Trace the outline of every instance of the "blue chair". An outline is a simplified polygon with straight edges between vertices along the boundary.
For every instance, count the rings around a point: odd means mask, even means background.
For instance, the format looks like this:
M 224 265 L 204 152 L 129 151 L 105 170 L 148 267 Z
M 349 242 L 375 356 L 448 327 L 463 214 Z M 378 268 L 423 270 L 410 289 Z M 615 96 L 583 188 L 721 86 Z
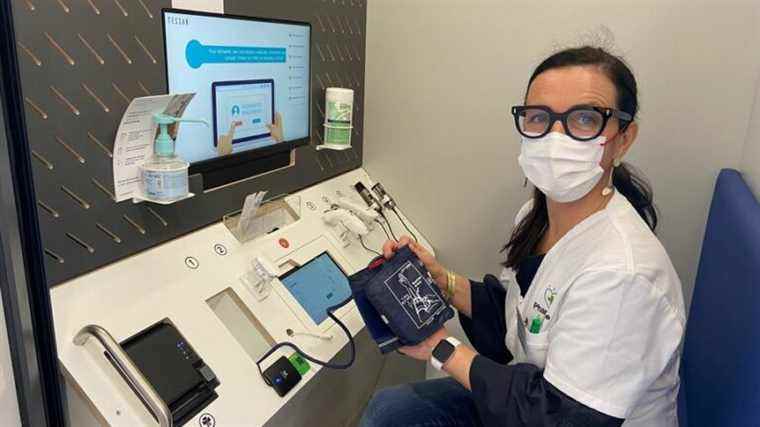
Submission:
M 679 399 L 680 427 L 737 427 L 760 426 L 760 206 L 738 171 L 726 169 L 721 172 L 717 181 L 708 220 L 687 327 L 682 362 L 682 381 Z

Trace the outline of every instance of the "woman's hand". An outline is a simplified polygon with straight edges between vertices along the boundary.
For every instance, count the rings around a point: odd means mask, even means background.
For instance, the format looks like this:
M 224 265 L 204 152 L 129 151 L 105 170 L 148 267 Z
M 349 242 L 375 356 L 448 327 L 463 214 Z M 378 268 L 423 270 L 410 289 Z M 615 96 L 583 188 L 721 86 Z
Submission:
M 227 155 L 232 154 L 233 150 L 232 142 L 234 139 L 235 132 L 237 128 L 243 125 L 243 121 L 232 121 L 230 125 L 229 129 L 228 134 L 219 136 L 217 146 L 219 156 L 220 155 Z
M 398 351 L 416 360 L 427 361 L 431 358 L 432 352 L 439 342 L 449 336 L 448 331 L 443 327 L 418 345 L 402 347 Z
M 274 123 L 266 125 L 271 134 L 272 138 L 278 143 L 283 142 L 284 140 L 284 125 L 282 115 L 278 112 L 277 112 L 274 119 Z
M 430 252 L 417 242 L 412 241 L 409 236 L 402 236 L 398 242 L 391 240 L 387 241 L 383 246 L 383 253 L 386 259 L 391 258 L 399 248 L 403 247 L 408 245 L 411 250 L 416 254 L 440 289 L 445 292 L 447 284 L 447 271 Z

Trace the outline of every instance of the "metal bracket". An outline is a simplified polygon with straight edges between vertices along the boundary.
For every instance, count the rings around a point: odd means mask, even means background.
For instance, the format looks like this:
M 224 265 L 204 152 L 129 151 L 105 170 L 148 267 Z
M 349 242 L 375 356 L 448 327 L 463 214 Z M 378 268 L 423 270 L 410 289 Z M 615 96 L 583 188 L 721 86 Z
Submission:
M 107 354 L 120 373 L 138 395 L 158 421 L 161 427 L 172 427 L 173 421 L 171 412 L 166 404 L 123 349 L 107 330 L 100 326 L 92 324 L 83 327 L 73 340 L 75 345 L 83 346 L 92 335 L 105 349 Z

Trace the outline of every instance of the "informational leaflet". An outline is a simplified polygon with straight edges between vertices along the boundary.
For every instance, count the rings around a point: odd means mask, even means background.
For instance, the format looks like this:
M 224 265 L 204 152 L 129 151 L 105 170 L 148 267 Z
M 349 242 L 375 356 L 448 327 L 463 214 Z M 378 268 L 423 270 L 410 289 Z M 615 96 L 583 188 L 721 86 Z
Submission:
M 133 99 L 124 114 L 117 131 L 113 153 L 114 191 L 117 202 L 129 199 L 139 194 L 140 166 L 152 155 L 155 138 L 157 134 L 158 126 L 153 119 L 154 114 L 161 113 L 180 118 L 195 95 L 194 93 L 142 97 Z

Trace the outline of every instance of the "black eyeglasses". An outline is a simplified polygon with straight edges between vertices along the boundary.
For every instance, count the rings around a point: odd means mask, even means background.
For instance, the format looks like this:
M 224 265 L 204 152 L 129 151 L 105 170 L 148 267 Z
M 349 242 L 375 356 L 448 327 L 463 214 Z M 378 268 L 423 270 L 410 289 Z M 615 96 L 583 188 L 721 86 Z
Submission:
M 515 106 L 511 109 L 518 132 L 528 138 L 539 138 L 548 134 L 556 121 L 561 121 L 566 134 L 577 141 L 588 141 L 597 137 L 602 133 L 611 117 L 616 117 L 621 121 L 620 129 L 624 130 L 633 118 L 630 114 L 616 109 L 587 106 L 576 106 L 563 113 L 556 113 L 546 106 Z

